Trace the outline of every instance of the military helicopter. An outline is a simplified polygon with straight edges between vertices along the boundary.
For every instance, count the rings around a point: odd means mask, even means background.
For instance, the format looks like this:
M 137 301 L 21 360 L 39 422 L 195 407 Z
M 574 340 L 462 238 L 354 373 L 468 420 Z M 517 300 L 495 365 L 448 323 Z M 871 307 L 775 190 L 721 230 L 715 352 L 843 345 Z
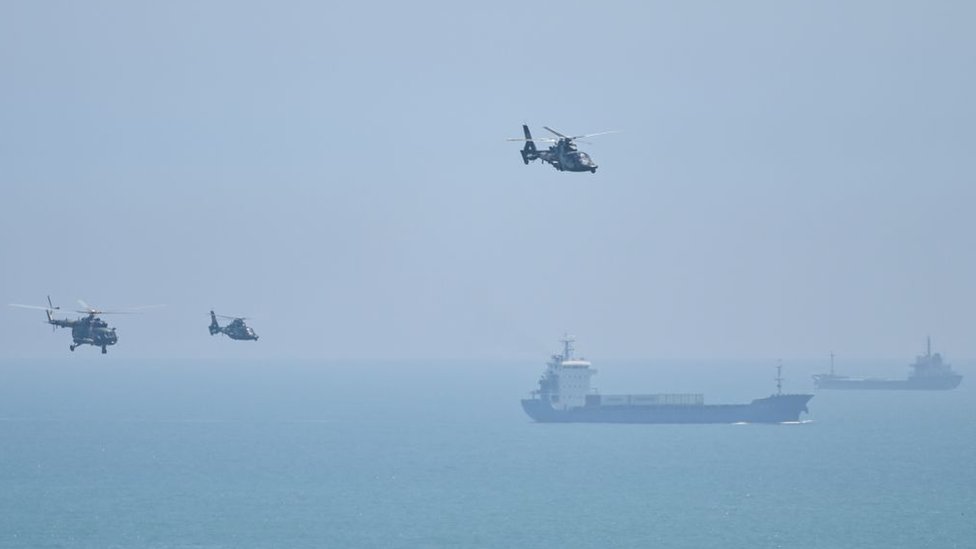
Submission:
M 232 339 L 237 340 L 258 340 L 258 336 L 253 329 L 247 326 L 244 321 L 248 318 L 240 317 L 233 317 L 222 315 L 216 315 L 212 310 L 210 311 L 211 321 L 209 329 L 211 335 L 215 335 L 218 333 L 223 333 Z M 227 319 L 231 319 L 231 322 L 225 326 L 221 327 L 217 320 L 217 316 Z
M 538 159 L 549 163 L 559 171 L 588 172 L 595 173 L 597 166 L 592 160 L 587 153 L 578 150 L 575 140 L 618 132 L 611 131 L 575 136 L 567 136 L 547 126 L 542 126 L 548 131 L 556 135 L 558 139 L 550 138 L 542 138 L 534 140 L 527 125 L 523 125 L 524 138 L 509 138 L 508 141 L 525 141 L 525 145 L 520 152 L 525 164 Z M 555 143 L 546 150 L 540 151 L 535 147 L 535 141 Z
M 13 307 L 44 310 L 47 316 L 47 322 L 55 328 L 71 328 L 73 343 L 68 347 L 72 351 L 84 344 L 101 347 L 102 354 L 106 354 L 108 346 L 115 345 L 118 340 L 115 328 L 107 325 L 98 315 L 107 314 L 136 314 L 139 309 L 151 308 L 160 306 L 141 307 L 123 311 L 103 311 L 90 306 L 82 300 L 77 300 L 83 309 L 74 311 L 87 315 L 76 320 L 64 319 L 57 319 L 53 317 L 53 312 L 61 309 L 54 305 L 49 295 L 48 297 L 49 307 L 14 304 L 9 305 Z

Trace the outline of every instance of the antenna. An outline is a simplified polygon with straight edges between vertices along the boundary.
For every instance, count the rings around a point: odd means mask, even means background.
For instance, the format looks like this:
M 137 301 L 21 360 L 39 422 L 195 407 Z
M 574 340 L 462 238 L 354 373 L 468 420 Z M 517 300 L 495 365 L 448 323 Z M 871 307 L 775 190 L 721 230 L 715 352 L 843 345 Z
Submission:
M 777 377 L 774 379 L 777 383 L 777 395 L 782 394 L 782 383 L 783 379 L 781 373 L 782 375 L 782 360 L 780 359 L 778 364 L 776 368 L 777 368 Z
M 927 357 L 931 357 L 931 340 L 930 336 L 927 336 Z
M 568 335 L 568 333 L 564 332 L 564 337 L 560 340 L 564 346 L 563 360 L 570 360 L 572 356 L 573 349 L 573 344 L 575 341 L 575 337 Z
M 833 351 L 831 351 L 830 356 L 830 375 L 833 376 L 835 372 L 834 369 L 834 360 L 835 356 Z

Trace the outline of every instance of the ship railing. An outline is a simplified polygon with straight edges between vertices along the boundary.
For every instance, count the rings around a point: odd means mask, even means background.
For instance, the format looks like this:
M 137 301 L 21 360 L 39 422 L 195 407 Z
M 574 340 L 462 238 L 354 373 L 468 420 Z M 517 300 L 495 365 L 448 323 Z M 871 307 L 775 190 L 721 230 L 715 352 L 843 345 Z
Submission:
M 599 399 L 601 405 L 605 406 L 624 405 L 634 405 L 653 406 L 657 405 L 678 406 L 699 406 L 704 405 L 704 395 L 697 393 L 678 393 L 676 394 L 610 395 L 600 395 Z

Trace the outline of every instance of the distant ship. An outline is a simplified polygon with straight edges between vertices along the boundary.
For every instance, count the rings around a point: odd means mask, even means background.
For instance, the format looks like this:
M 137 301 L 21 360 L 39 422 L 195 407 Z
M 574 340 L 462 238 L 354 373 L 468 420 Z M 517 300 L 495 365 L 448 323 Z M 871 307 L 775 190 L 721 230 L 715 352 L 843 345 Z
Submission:
M 831 370 L 829 374 L 819 374 L 813 376 L 816 389 L 880 390 L 948 390 L 956 388 L 962 380 L 962 375 L 953 371 L 949 364 L 945 363 L 940 353 L 931 353 L 931 339 L 927 338 L 926 354 L 917 357 L 915 362 L 909 366 L 912 370 L 907 379 L 859 378 L 838 375 L 834 374 L 833 359 L 831 354 Z
M 590 388 L 590 377 L 596 373 L 589 361 L 572 357 L 574 339 L 567 336 L 562 339 L 564 353 L 552 355 L 539 382 L 539 389 L 532 392 L 530 398 L 521 401 L 524 411 L 536 422 L 646 423 L 773 423 L 798 422 L 801 412 L 808 412 L 806 404 L 814 395 L 806 394 L 783 394 L 781 390 L 782 376 L 777 376 L 777 394 L 754 400 L 748 404 L 705 404 L 703 394 L 665 394 L 601 395 Z

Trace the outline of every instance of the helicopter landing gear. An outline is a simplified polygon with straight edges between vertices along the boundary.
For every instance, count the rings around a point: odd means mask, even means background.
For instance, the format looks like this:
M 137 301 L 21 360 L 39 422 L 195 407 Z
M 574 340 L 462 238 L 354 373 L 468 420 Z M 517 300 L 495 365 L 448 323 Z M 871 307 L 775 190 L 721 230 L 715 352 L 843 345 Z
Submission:
M 73 345 L 69 345 L 69 350 L 73 352 L 75 350 L 76 346 L 72 344 Z
M 592 174 L 595 174 L 596 170 L 596 168 L 591 168 L 590 170 Z
M 107 350 L 106 346 L 103 345 L 101 348 L 101 353 L 103 354 L 107 354 Z

